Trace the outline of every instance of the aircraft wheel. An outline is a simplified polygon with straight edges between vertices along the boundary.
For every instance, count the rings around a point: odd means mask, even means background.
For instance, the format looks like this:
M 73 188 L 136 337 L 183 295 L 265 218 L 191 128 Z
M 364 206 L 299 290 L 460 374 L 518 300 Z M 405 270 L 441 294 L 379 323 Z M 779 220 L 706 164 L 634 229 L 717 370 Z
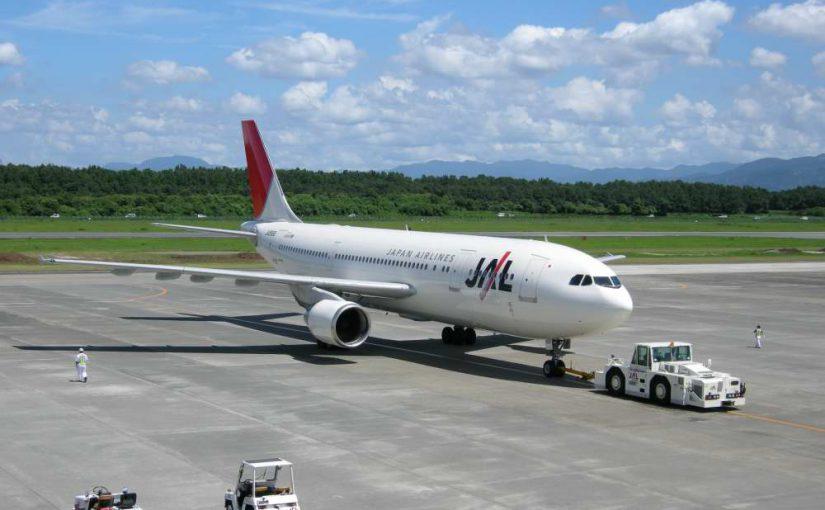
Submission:
M 476 343 L 477 337 L 475 330 L 472 328 L 466 328 L 464 336 L 464 345 L 473 345 Z
M 609 393 L 613 395 L 625 395 L 625 379 L 623 373 L 618 369 L 614 368 L 609 371 L 607 375 L 607 382 L 606 386 Z
M 441 334 L 442 342 L 446 345 L 453 343 L 454 334 L 454 330 L 449 327 L 444 327 Z
M 454 326 L 453 329 L 452 340 L 452 344 L 457 345 L 462 345 L 465 343 L 467 328 L 459 326 Z
M 543 365 L 543 373 L 547 378 L 562 377 L 565 375 L 565 370 L 566 366 L 562 360 L 558 359 L 555 360 L 551 359 L 546 361 Z

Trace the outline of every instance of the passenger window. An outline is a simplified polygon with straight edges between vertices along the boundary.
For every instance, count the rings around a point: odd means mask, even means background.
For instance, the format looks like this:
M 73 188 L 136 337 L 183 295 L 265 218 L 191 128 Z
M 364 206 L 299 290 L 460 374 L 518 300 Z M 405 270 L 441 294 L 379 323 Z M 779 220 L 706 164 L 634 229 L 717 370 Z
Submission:
M 590 275 L 584 275 L 581 285 L 584 286 L 588 286 L 592 284 L 592 279 Z
M 583 278 L 584 275 L 580 274 L 577 274 L 570 279 L 569 285 L 574 286 L 578 286 L 581 282 Z

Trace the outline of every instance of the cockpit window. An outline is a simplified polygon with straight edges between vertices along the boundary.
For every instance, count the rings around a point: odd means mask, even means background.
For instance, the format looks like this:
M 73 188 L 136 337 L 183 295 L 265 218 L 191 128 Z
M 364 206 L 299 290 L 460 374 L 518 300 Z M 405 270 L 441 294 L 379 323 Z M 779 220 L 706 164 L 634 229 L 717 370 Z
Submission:
M 585 275 L 582 281 L 581 285 L 584 286 L 588 286 L 592 284 L 592 279 L 590 275 Z
M 577 274 L 570 279 L 569 285 L 574 286 L 578 286 L 581 282 L 584 276 L 583 274 Z
M 618 278 L 614 276 L 615 277 L 599 276 L 593 277 L 595 284 L 600 286 L 612 288 L 620 288 L 621 284 Z

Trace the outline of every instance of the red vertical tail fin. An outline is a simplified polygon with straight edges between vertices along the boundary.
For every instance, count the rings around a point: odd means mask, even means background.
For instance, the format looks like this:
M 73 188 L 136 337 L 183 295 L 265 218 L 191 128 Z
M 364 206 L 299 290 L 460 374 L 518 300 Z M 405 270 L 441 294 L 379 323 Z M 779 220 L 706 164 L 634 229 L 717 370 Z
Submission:
M 253 206 L 253 214 L 255 219 L 277 221 L 301 222 L 289 206 L 274 170 L 271 165 L 258 129 L 254 120 L 243 120 L 242 129 L 247 165 L 247 174 Z

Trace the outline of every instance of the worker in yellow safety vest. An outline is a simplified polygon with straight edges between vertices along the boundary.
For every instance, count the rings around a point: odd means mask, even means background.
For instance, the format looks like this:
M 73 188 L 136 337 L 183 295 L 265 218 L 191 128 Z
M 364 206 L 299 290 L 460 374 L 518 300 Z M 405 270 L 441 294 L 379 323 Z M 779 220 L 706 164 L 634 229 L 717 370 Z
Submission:
M 764 332 L 760 324 L 757 325 L 754 331 L 755 343 L 754 348 L 761 349 L 763 345 Z
M 75 359 L 75 364 L 77 376 L 77 381 L 85 383 L 87 382 L 87 369 L 88 357 L 83 348 L 80 348 L 77 355 Z

